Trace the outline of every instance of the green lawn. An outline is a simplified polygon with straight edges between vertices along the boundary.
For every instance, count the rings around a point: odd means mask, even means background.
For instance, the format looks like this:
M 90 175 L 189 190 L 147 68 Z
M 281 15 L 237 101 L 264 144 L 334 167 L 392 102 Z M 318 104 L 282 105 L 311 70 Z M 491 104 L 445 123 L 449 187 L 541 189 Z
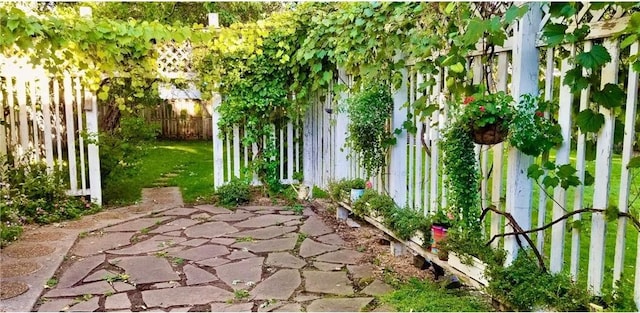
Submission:
M 211 141 L 155 141 L 145 150 L 145 154 L 140 161 L 139 170 L 136 175 L 105 186 L 104 195 L 110 204 L 125 204 L 132 203 L 140 199 L 142 188 L 154 187 L 154 183 L 161 183 L 168 186 L 179 186 L 185 202 L 190 203 L 209 200 L 213 194 L 212 145 Z M 166 178 L 161 179 L 164 175 Z

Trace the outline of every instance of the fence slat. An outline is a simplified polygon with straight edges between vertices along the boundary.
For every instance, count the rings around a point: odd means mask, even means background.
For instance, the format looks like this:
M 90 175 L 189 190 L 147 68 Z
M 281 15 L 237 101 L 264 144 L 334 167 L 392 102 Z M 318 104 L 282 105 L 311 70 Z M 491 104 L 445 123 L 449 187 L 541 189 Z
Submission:
M 293 129 L 293 125 L 291 121 L 290 120 L 287 124 L 287 145 L 286 143 L 287 149 L 287 179 L 290 181 L 294 180 L 293 179 L 294 167 L 294 140 L 293 136 L 294 134 Z
M 19 109 L 18 113 L 19 115 L 19 126 L 20 144 L 22 149 L 22 153 L 26 152 L 30 148 L 30 144 L 29 139 L 27 110 L 26 89 L 26 82 L 22 77 L 17 77 L 16 80 L 17 97 Z
M 432 103 L 438 105 L 439 109 L 433 112 L 431 118 L 430 134 L 431 142 L 431 159 L 430 193 L 429 210 L 431 214 L 435 214 L 439 208 L 438 187 L 438 179 L 439 153 L 439 146 L 440 128 L 439 124 L 440 118 L 440 112 L 443 108 L 440 94 L 443 82 L 442 79 L 443 75 L 442 71 L 436 75 L 436 83 L 433 89 L 432 98 Z
M 528 11 L 518 23 L 514 33 L 512 90 L 514 98 L 517 102 L 523 94 L 537 95 L 538 90 L 537 79 L 532 80 L 531 77 L 538 77 L 539 66 L 537 49 L 535 43 L 537 32 L 541 18 L 540 3 L 530 3 Z M 515 148 L 510 146 L 508 155 L 506 209 L 514 218 L 524 230 L 530 229 L 531 219 L 532 182 L 527 176 L 527 169 L 533 162 L 533 158 L 524 154 Z M 522 238 L 518 238 L 514 236 L 508 236 L 504 241 L 504 246 L 507 253 L 506 264 L 510 265 L 517 255 L 519 248 L 518 239 L 523 242 Z M 512 226 L 507 226 L 505 231 L 509 232 L 513 231 Z
M 553 85 L 554 79 L 552 79 L 554 72 L 554 48 L 546 48 L 546 57 L 545 86 L 545 92 L 544 96 L 546 101 L 552 101 L 553 97 Z M 547 194 L 545 189 L 538 187 L 539 192 L 538 207 L 538 221 L 537 226 L 542 227 L 546 221 L 546 216 Z M 545 231 L 536 232 L 537 239 L 536 246 L 539 251 L 544 251 L 544 245 Z M 541 158 L 541 163 L 543 164 L 547 161 L 549 156 L 548 153 L 544 153 Z M 539 179 L 543 180 L 548 174 L 546 167 L 543 167 L 543 176 Z M 544 113 L 548 115 L 549 111 Z
M 397 160 L 389 163 L 389 193 L 399 206 L 404 207 L 407 202 L 407 191 L 406 187 L 407 167 L 406 161 L 407 149 L 406 139 L 407 133 L 403 128 L 403 124 L 406 120 L 407 112 L 403 107 L 408 100 L 408 70 L 405 68 L 401 70 L 402 78 L 401 87 L 393 93 L 393 113 L 391 121 L 391 129 L 402 129 L 401 133 L 397 134 L 397 144 L 391 147 L 390 156 L 392 160 Z
M 67 157 L 69 169 L 70 189 L 72 193 L 77 193 L 78 189 L 77 178 L 77 172 L 75 144 L 75 131 L 73 111 L 73 99 L 72 78 L 68 72 L 64 74 L 63 86 L 65 113 L 67 144 Z
M 83 110 L 82 87 L 79 77 L 75 77 L 74 82 L 75 80 L 77 120 L 78 140 L 79 143 L 80 167 L 81 191 L 84 196 L 86 193 L 86 169 L 85 148 L 83 134 Z
M 29 88 L 29 100 L 31 103 L 31 108 L 32 130 L 33 134 L 32 139 L 32 146 L 34 150 L 34 154 L 33 154 L 35 161 L 39 161 L 41 152 L 40 145 L 38 118 L 37 101 L 36 83 L 36 79 L 35 75 L 28 80 Z
M 43 77 L 40 81 L 40 96 L 42 109 L 43 121 L 43 132 L 45 152 L 45 159 L 49 170 L 52 170 L 54 166 L 53 157 L 53 148 L 52 139 L 53 133 L 51 125 L 50 98 L 49 85 L 49 81 L 47 77 Z
M 220 113 L 218 112 L 218 108 L 221 102 L 221 97 L 219 93 L 214 93 L 211 100 L 212 108 L 212 133 L 213 155 L 213 166 L 214 182 L 213 180 L 214 189 L 216 189 L 224 183 L 224 175 L 223 144 L 218 127 L 218 122 L 220 118 Z
M 570 274 L 575 281 L 578 276 L 579 265 L 580 261 L 580 235 L 581 231 L 579 227 L 573 227 L 572 232 L 571 261 L 570 262 Z M 586 137 L 578 127 L 577 134 L 576 163 L 576 175 L 581 182 L 584 182 L 585 170 L 585 146 Z M 581 184 L 574 188 L 574 204 L 573 211 L 582 209 L 584 196 L 584 186 Z M 580 112 L 588 108 L 590 96 L 590 84 L 589 87 L 582 90 L 580 96 Z M 588 41 L 584 43 L 583 51 L 587 52 L 591 50 L 592 43 Z M 573 216 L 573 222 L 578 222 L 581 218 L 580 213 Z M 583 75 L 587 75 L 587 70 L 583 69 Z
M 414 204 L 413 202 L 414 209 L 419 210 L 427 211 L 423 205 L 423 171 L 424 167 L 423 158 L 423 149 L 421 137 L 423 124 L 422 116 L 415 116 L 414 118 L 417 128 L 415 139 L 415 158 L 414 179 L 415 183 L 414 190 Z M 417 72 L 415 74 L 415 92 L 414 101 L 420 98 L 424 93 L 419 91 L 418 87 L 424 82 L 424 77 L 421 73 Z
M 561 83 L 560 90 L 559 102 L 558 123 L 561 128 L 561 132 L 563 139 L 563 143 L 557 149 L 555 162 L 557 166 L 565 165 L 570 163 L 571 135 L 571 117 L 573 98 L 573 94 L 569 86 Z M 564 251 L 566 220 L 563 220 L 552 226 L 551 237 L 550 272 L 557 273 L 562 270 L 564 262 Z M 554 199 L 552 216 L 554 220 L 559 218 L 566 213 L 566 190 L 560 186 L 557 186 L 554 191 Z M 569 70 L 573 69 L 573 66 L 566 57 L 562 62 L 561 69 L 561 80 L 563 80 Z M 572 56 L 575 55 L 575 46 L 572 45 L 569 49 Z
M 0 90 L 0 112 L 2 112 L 2 114 L 0 114 L 0 156 L 6 156 L 8 151 L 7 146 L 7 130 L 6 132 L 7 125 L 6 127 L 7 122 L 5 119 L 5 113 L 4 115 L 5 110 L 4 91 Z M 0 76 L 0 83 L 2 78 Z
M 102 201 L 101 175 L 100 168 L 98 137 L 98 112 L 97 97 L 92 93 L 85 89 L 84 99 L 90 107 L 86 112 L 86 123 L 87 133 L 92 139 L 87 146 L 88 165 L 89 175 L 89 184 L 90 188 L 89 193 L 92 202 L 101 205 Z
M 405 144 L 408 150 L 407 153 L 408 154 L 407 175 L 405 179 L 407 197 L 407 205 L 412 209 L 416 209 L 414 202 L 414 193 L 415 183 L 413 179 L 414 178 L 415 164 L 414 162 L 415 158 L 415 145 L 416 147 L 415 136 L 411 132 L 407 132 L 406 142 L 399 141 L 399 144 Z M 405 120 L 408 120 L 408 114 L 412 114 L 411 109 L 411 104 L 413 104 L 415 100 L 415 80 L 416 74 L 414 69 L 410 69 L 408 72 L 409 93 L 408 102 L 409 104 Z M 411 116 L 411 120 L 415 125 L 415 116 Z
M 313 134 L 313 116 L 312 114 L 313 110 L 311 105 L 304 113 L 303 129 L 302 140 L 304 144 L 303 149 L 303 178 L 305 186 L 311 189 L 313 185 L 313 173 L 312 169 L 313 159 L 312 138 Z
M 63 157 L 62 142 L 63 131 L 61 123 L 60 108 L 60 88 L 58 79 L 54 79 L 53 84 L 54 110 L 55 110 L 54 114 L 55 122 L 56 150 L 57 154 L 58 168 L 61 172 L 62 168 L 62 161 Z
M 7 104 L 9 108 L 9 122 L 10 140 L 8 144 L 12 149 L 18 142 L 17 132 L 17 128 L 14 97 L 15 97 L 15 93 L 13 79 L 12 77 L 7 77 Z M 14 158 L 14 164 L 18 161 Z
M 635 139 L 636 110 L 638 99 L 638 72 L 634 71 L 630 65 L 628 75 L 628 81 L 627 88 L 628 92 L 626 102 L 625 123 L 621 167 L 620 186 L 618 206 L 620 212 L 628 212 L 630 185 L 630 181 L 628 165 L 633 153 L 633 147 Z M 627 219 L 622 216 L 618 221 L 618 225 L 616 237 L 616 244 L 614 262 L 613 281 L 615 287 L 615 282 L 619 281 L 624 267 L 625 242 Z M 638 53 L 638 41 L 631 46 L 630 55 L 634 55 Z
M 597 138 L 597 149 L 594 190 L 608 191 L 610 186 L 611 165 L 615 119 L 614 111 L 600 106 L 599 112 L 604 115 L 605 119 L 604 124 L 598 133 Z M 601 295 L 601 291 L 604 268 L 606 221 L 603 213 L 592 213 L 592 219 L 591 238 L 589 251 L 588 284 L 591 291 L 597 295 Z M 613 39 L 605 39 L 603 46 L 609 51 L 612 61 L 606 64 L 602 70 L 601 88 L 608 83 L 617 83 L 618 78 L 619 50 L 617 41 Z M 609 192 L 595 192 L 593 200 L 593 208 L 604 209 L 608 208 L 609 200 Z
M 491 201 L 497 210 L 502 210 L 502 198 L 503 164 L 504 146 L 502 142 L 493 146 L 493 172 Z M 496 86 L 499 91 L 507 91 L 508 71 L 508 56 L 507 52 L 501 52 L 498 56 L 498 64 Z M 490 234 L 492 237 L 500 232 L 502 216 L 493 212 L 491 214 L 491 221 Z M 492 247 L 497 248 L 499 245 L 499 240 L 495 240 L 492 243 Z
M 233 174 L 234 176 L 239 178 L 240 176 L 240 150 L 241 138 L 239 132 L 239 128 L 236 124 L 233 127 Z

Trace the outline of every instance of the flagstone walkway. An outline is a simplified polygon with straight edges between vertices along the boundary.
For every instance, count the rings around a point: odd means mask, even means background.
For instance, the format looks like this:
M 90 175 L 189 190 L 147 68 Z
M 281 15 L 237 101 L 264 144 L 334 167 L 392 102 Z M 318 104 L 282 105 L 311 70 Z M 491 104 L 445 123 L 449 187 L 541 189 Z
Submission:
M 375 309 L 374 296 L 390 292 L 390 287 L 378 280 L 374 280 L 371 265 L 356 265 L 363 254 L 347 247 L 345 242 L 308 207 L 300 214 L 279 206 L 246 206 L 231 210 L 210 205 L 203 205 L 187 208 L 179 204 L 171 208 L 153 209 L 147 214 L 108 226 L 81 233 L 56 275 L 57 284 L 43 293 L 33 308 L 40 311 L 168 311 L 172 312 L 205 311 L 356 311 Z M 6 263 L 4 255 L 1 263 Z

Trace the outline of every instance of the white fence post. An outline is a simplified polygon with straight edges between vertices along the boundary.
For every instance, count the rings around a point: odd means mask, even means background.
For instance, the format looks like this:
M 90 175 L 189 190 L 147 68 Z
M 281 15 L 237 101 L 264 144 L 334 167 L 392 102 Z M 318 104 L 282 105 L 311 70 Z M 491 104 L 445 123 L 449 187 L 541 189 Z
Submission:
M 87 133 L 91 139 L 87 146 L 88 162 L 90 193 L 90 197 L 93 203 L 102 204 L 102 198 L 101 177 L 99 151 L 98 138 L 98 108 L 96 95 L 85 90 L 85 106 Z
M 211 100 L 212 104 L 212 133 L 213 155 L 213 185 L 215 190 L 224 183 L 224 165 L 223 152 L 224 154 L 223 142 L 220 136 L 220 132 L 218 128 L 218 122 L 220 118 L 220 113 L 218 112 L 218 108 L 221 102 L 221 95 L 218 93 L 214 93 Z
M 408 80 L 408 72 L 406 68 L 401 69 L 402 79 L 402 83 L 400 87 L 393 95 L 393 113 L 391 125 L 391 130 L 402 129 L 401 133 L 396 135 L 397 143 L 391 147 L 389 163 L 389 191 L 390 195 L 400 207 L 405 207 L 407 200 L 407 186 L 406 182 L 407 176 L 407 166 L 406 162 L 407 150 L 407 144 L 406 140 L 407 132 L 403 128 L 403 124 L 407 119 L 407 113 L 406 108 L 401 108 L 408 102 L 408 92 L 407 88 Z
M 541 16 L 540 3 L 528 3 L 530 10 L 518 21 L 514 36 L 513 58 L 512 63 L 513 68 L 512 87 L 514 99 L 519 100 L 522 95 L 527 94 L 538 95 L 538 50 L 536 46 L 536 42 Z M 532 181 L 526 176 L 528 168 L 533 162 L 533 157 L 524 154 L 515 148 L 509 147 L 507 179 L 506 211 L 510 213 L 521 227 L 525 230 L 530 229 L 531 220 Z M 518 240 L 515 236 L 507 236 L 504 242 L 504 247 L 507 252 L 506 265 L 510 265 L 516 257 L 519 249 Z M 506 232 L 512 232 L 513 228 L 507 225 Z
M 336 121 L 334 129 L 336 141 L 334 149 L 336 158 L 334 164 L 335 167 L 333 180 L 339 180 L 345 178 L 348 176 L 349 163 L 347 149 L 345 145 L 348 134 L 348 117 L 344 109 L 349 95 L 350 94 L 346 91 L 340 93 L 338 100 L 339 102 L 333 112 Z M 344 69 L 338 69 L 338 81 L 342 81 L 346 86 L 349 78 Z

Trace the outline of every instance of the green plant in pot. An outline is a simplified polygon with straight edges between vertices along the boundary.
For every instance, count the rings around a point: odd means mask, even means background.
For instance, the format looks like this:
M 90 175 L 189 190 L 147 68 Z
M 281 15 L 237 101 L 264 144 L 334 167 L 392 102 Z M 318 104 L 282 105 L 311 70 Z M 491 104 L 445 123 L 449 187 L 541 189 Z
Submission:
M 357 178 L 350 181 L 350 199 L 352 203 L 356 201 L 364 194 L 365 186 L 365 180 L 364 180 L 360 178 Z
M 513 114 L 513 98 L 502 91 L 491 94 L 480 92 L 465 98 L 462 108 L 462 112 L 460 119 L 468 126 L 471 137 L 474 142 L 480 144 L 496 144 L 505 140 L 508 134 L 510 124 Z

